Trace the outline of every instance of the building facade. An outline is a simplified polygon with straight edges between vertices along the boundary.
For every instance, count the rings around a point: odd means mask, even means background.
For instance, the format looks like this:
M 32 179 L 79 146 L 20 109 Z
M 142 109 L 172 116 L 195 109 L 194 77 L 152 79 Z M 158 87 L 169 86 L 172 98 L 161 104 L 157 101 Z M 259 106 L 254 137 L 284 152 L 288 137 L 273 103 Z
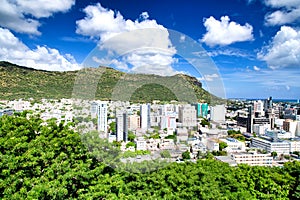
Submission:
M 100 102 L 97 102 L 97 130 L 102 133 L 107 134 L 107 102 L 102 101 L 98 101 Z
M 128 138 L 128 122 L 127 113 L 124 111 L 117 111 L 116 116 L 116 137 L 117 141 L 122 141 L 127 142 Z

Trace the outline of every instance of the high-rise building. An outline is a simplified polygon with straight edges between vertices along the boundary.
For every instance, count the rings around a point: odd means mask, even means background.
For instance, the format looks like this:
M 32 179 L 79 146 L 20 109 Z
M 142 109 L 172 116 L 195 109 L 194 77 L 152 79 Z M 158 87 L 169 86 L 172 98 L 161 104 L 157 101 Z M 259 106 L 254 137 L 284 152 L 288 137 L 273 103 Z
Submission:
M 131 130 L 132 131 L 137 129 L 140 128 L 140 116 L 136 115 L 129 115 L 128 118 L 128 130 Z
M 195 106 L 197 113 L 197 118 L 201 117 L 201 113 L 202 115 L 201 110 L 201 103 L 197 103 L 193 105 Z
M 160 125 L 160 129 L 165 129 L 165 128 L 174 130 L 175 132 L 176 126 L 176 115 L 174 112 L 173 114 L 169 113 L 170 114 L 161 117 Z
M 128 122 L 127 113 L 124 111 L 117 111 L 116 114 L 116 137 L 117 141 L 123 141 L 127 142 L 128 138 Z
M 225 122 L 225 120 L 226 110 L 225 105 L 217 105 L 210 108 L 210 115 L 211 115 L 210 117 L 211 121 L 220 122 Z
M 265 115 L 268 119 L 269 117 L 269 115 L 273 107 L 273 104 L 272 97 L 270 97 L 264 101 L 264 107 Z
M 151 125 L 150 122 L 150 113 L 151 111 L 150 104 L 142 104 L 140 107 L 140 114 L 141 128 L 144 129 L 149 129 Z
M 197 126 L 197 115 L 195 107 L 188 104 L 187 104 L 179 107 L 178 119 L 181 124 L 182 122 L 182 126 L 185 127 L 192 127 Z
M 238 112 L 237 119 L 237 125 L 243 127 L 247 129 L 245 130 L 249 133 L 252 133 L 253 117 L 252 110 L 252 106 L 248 107 L 248 112 L 244 111 L 245 112 Z
M 91 105 L 91 109 L 90 110 L 91 114 L 91 118 L 96 118 L 97 116 L 98 103 L 96 102 L 92 102 Z
M 206 118 L 208 114 L 208 104 L 206 103 L 202 103 L 201 106 L 201 117 L 205 117 Z
M 254 102 L 253 104 L 254 110 L 254 114 L 255 112 L 256 117 L 264 116 L 264 102 L 260 100 L 258 100 Z
M 103 133 L 107 134 L 107 102 L 103 101 L 99 101 L 98 103 L 97 101 L 97 130 Z

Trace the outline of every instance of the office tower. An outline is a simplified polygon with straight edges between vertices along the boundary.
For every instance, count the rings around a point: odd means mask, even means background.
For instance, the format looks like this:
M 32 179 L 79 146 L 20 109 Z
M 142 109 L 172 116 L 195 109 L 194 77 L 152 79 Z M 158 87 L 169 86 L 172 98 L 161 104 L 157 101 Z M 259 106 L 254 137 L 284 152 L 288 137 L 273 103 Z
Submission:
M 269 118 L 271 111 L 272 113 L 273 104 L 272 97 L 270 97 L 264 101 L 264 107 L 265 115 L 268 119 Z
M 201 117 L 205 117 L 206 118 L 208 114 L 208 104 L 206 103 L 202 103 L 201 106 Z
M 149 129 L 150 127 L 150 110 L 151 112 L 150 104 L 142 104 L 140 107 L 140 114 L 141 128 L 144 129 Z
M 171 113 L 167 114 L 169 115 L 161 116 L 160 127 L 160 129 L 165 129 L 165 128 L 173 130 L 177 129 L 176 128 L 176 115 L 174 112 L 173 114 Z
M 181 125 L 187 127 L 192 127 L 197 126 L 197 115 L 195 107 L 188 104 L 187 105 L 183 105 L 179 107 L 179 111 L 178 116 L 179 122 L 183 124 Z
M 253 104 L 254 110 L 254 114 L 255 112 L 256 117 L 264 116 L 264 102 L 260 100 L 258 100 L 254 102 Z
M 117 111 L 116 114 L 116 137 L 117 141 L 122 141 L 127 142 L 128 138 L 128 121 L 127 117 L 128 117 L 126 112 L 124 111 Z
M 141 125 L 140 120 L 140 116 L 136 115 L 129 115 L 128 120 L 128 130 L 134 131 L 135 130 L 139 128 L 140 128 L 140 123 Z
M 101 132 L 106 134 L 107 132 L 107 102 L 103 101 L 99 101 L 98 103 L 97 101 L 97 118 L 98 116 L 97 123 L 97 130 Z
M 249 133 L 252 133 L 253 117 L 252 110 L 252 106 L 248 107 L 248 112 L 244 111 L 242 112 L 238 112 L 237 119 L 237 125 L 243 127 L 247 129 L 245 130 Z
M 92 102 L 91 105 L 91 111 L 90 109 L 91 114 L 91 118 L 96 118 L 97 117 L 97 113 L 98 103 L 96 102 Z
M 211 121 L 220 122 L 225 122 L 225 118 L 226 110 L 225 105 L 217 105 L 215 106 L 214 106 L 210 108 L 211 112 L 210 111 L 211 116 L 210 117 Z

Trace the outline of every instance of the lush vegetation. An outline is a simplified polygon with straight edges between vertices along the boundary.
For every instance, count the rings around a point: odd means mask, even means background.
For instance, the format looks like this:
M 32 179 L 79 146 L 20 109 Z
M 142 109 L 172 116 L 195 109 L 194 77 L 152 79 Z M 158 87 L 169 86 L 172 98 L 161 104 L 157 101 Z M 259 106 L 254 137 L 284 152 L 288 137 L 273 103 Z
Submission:
M 154 100 L 168 101 L 175 100 L 190 102 L 201 101 L 211 102 L 213 100 L 214 103 L 222 100 L 210 94 L 202 88 L 202 85 L 196 78 L 184 75 L 177 75 L 168 77 L 164 77 L 155 75 L 135 74 L 128 74 L 109 68 L 105 67 L 85 69 L 79 71 L 59 72 L 52 72 L 33 69 L 19 66 L 6 62 L 0 62 L 0 74 L 1 78 L 0 82 L 0 86 L 1 99 L 14 99 L 27 98 L 42 99 L 40 98 L 56 99 L 76 97 L 86 99 L 120 100 L 130 100 L 134 102 L 150 102 Z
M 234 138 L 241 141 L 245 141 L 246 140 L 245 135 L 244 137 L 240 131 L 239 129 L 238 131 L 232 130 L 228 130 L 227 132 L 229 137 Z
M 188 161 L 181 163 L 172 163 L 163 168 L 153 170 L 154 164 L 144 164 L 145 173 L 130 173 L 117 168 L 112 168 L 104 164 L 101 157 L 97 157 L 97 151 L 89 151 L 94 148 L 100 152 L 103 148 L 99 147 L 94 134 L 82 136 L 70 129 L 71 123 L 66 126 L 56 124 L 54 120 L 49 120 L 47 125 L 43 125 L 41 120 L 36 117 L 26 118 L 24 113 L 17 116 L 4 116 L 0 118 L 0 199 L 300 199 L 300 162 L 287 162 L 283 168 L 253 167 L 242 165 L 231 167 L 224 163 L 216 161 L 208 157 L 204 160 L 198 160 L 196 164 Z M 85 141 L 90 141 L 92 145 L 85 145 Z M 131 168 L 135 168 L 135 164 L 131 164 Z

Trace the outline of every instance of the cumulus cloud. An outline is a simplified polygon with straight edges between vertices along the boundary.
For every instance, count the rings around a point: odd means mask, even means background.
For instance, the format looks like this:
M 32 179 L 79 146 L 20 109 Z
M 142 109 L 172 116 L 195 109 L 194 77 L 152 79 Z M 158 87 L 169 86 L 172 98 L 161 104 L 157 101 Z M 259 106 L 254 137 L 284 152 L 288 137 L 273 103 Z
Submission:
M 268 45 L 264 46 L 260 52 L 257 55 L 258 58 L 267 62 L 268 66 L 273 69 L 283 68 L 290 67 L 300 67 L 300 31 L 288 26 L 282 26 L 281 28 L 272 39 Z
M 207 32 L 203 37 L 201 41 L 212 47 L 218 45 L 222 46 L 229 45 L 236 42 L 250 41 L 253 40 L 253 27 L 247 23 L 243 26 L 237 23 L 232 21 L 230 23 L 230 18 L 227 16 L 222 16 L 220 21 L 215 19 L 213 16 L 210 17 L 204 20 L 204 25 L 207 31 Z
M 83 19 L 76 21 L 77 26 L 76 33 L 94 38 L 99 39 L 99 51 L 105 50 L 117 57 L 122 57 L 122 59 L 117 59 L 121 62 L 127 62 L 133 72 L 150 73 L 160 74 L 166 71 L 170 71 L 172 64 L 177 61 L 173 57 L 177 50 L 173 47 L 169 38 L 169 33 L 167 29 L 154 20 L 150 20 L 148 12 L 144 12 L 134 21 L 128 19 L 124 19 L 120 12 L 111 10 L 103 7 L 99 3 L 95 5 L 89 5 L 83 10 L 86 15 Z M 155 70 L 150 69 L 152 65 Z M 120 67 L 122 63 L 118 63 Z
M 0 26 L 22 33 L 35 34 L 37 35 L 42 34 L 38 31 L 38 27 L 42 24 L 39 23 L 38 19 L 44 17 L 48 17 L 52 15 L 57 12 L 66 12 L 75 4 L 75 0 L 67 0 L 63 1 L 59 0 L 14 0 L 16 1 L 8 0 L 0 0 Z
M 260 71 L 260 68 L 256 66 L 253 66 L 253 69 L 256 71 Z
M 265 23 L 270 26 L 279 25 L 289 24 L 299 20 L 300 14 L 300 4 L 299 0 L 265 0 L 264 3 L 268 6 L 276 10 L 267 14 L 265 17 Z
M 81 68 L 76 62 L 72 55 L 69 54 L 65 55 L 61 55 L 57 49 L 50 48 L 46 46 L 38 46 L 34 49 L 31 49 L 22 42 L 12 33 L 8 29 L 0 28 L 0 60 L 3 60 L 15 63 L 24 66 L 24 65 L 30 67 L 37 69 L 41 69 L 51 71 L 59 71 L 76 70 Z

